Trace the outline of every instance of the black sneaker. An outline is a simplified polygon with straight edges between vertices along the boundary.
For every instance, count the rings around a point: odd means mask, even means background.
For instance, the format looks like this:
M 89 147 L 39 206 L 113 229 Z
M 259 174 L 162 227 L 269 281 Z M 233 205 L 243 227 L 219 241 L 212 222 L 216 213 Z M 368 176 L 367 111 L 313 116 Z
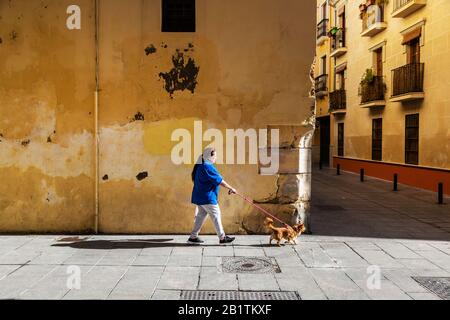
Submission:
M 204 243 L 204 241 L 197 237 L 198 238 L 194 238 L 190 237 L 187 242 L 188 244 L 199 245 Z
M 220 244 L 225 244 L 232 243 L 235 239 L 235 237 L 224 236 L 226 237 L 222 240 L 220 240 Z

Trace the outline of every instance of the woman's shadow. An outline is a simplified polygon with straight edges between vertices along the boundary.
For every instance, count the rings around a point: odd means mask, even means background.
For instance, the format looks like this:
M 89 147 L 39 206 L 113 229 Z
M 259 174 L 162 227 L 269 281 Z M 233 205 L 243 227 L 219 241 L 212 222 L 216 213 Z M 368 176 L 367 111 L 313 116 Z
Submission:
M 206 244 L 199 246 L 195 246 L 185 243 L 171 242 L 175 239 L 143 239 L 121 240 L 88 240 L 88 238 L 78 238 L 65 238 L 58 240 L 59 243 L 51 245 L 54 247 L 69 247 L 77 249 L 98 249 L 96 250 L 131 249 L 156 248 L 185 247 L 223 247 L 219 244 Z M 268 247 L 271 245 L 265 244 L 253 244 L 245 245 L 233 244 L 233 246 L 254 247 L 262 248 L 263 247 Z

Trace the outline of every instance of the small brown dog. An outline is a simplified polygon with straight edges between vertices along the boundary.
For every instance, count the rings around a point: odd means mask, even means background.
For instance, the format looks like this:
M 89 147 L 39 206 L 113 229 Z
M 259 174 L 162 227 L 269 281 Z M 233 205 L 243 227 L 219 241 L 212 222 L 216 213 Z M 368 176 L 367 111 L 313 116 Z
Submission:
M 279 246 L 282 239 L 286 239 L 286 243 L 290 243 L 297 244 L 296 239 L 301 234 L 305 231 L 305 227 L 303 223 L 297 224 L 290 228 L 286 227 L 278 228 L 274 227 L 273 223 L 273 219 L 267 217 L 264 223 L 266 227 L 272 231 L 269 244 L 272 244 L 273 240 L 277 241 L 277 245 Z

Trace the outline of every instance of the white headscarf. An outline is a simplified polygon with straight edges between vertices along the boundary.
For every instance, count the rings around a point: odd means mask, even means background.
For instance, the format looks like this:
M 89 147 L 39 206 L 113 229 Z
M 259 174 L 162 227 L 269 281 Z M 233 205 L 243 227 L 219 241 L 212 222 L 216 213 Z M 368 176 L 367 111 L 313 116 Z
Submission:
M 215 152 L 215 149 L 213 148 L 206 148 L 203 153 L 203 157 L 204 161 L 207 161 L 211 163 L 214 161 L 212 161 L 213 157 L 213 152 Z

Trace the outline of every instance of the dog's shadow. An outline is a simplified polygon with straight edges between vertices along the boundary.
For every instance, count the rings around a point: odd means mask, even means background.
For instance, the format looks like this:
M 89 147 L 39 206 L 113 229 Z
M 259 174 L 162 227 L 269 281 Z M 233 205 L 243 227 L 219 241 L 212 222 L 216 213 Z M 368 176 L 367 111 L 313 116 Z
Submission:
M 69 238 L 71 239 L 62 239 L 58 241 L 61 243 L 53 244 L 52 247 L 69 247 L 77 249 L 90 249 L 103 250 L 126 249 L 162 248 L 185 247 L 189 248 L 194 247 L 223 247 L 223 245 L 217 244 L 202 244 L 201 246 L 195 245 L 191 245 L 186 243 L 172 242 L 175 239 L 144 239 L 122 240 L 98 240 L 76 239 Z M 275 247 L 279 247 L 275 244 L 247 244 L 249 245 L 233 243 L 232 247 L 252 247 L 256 248 Z

